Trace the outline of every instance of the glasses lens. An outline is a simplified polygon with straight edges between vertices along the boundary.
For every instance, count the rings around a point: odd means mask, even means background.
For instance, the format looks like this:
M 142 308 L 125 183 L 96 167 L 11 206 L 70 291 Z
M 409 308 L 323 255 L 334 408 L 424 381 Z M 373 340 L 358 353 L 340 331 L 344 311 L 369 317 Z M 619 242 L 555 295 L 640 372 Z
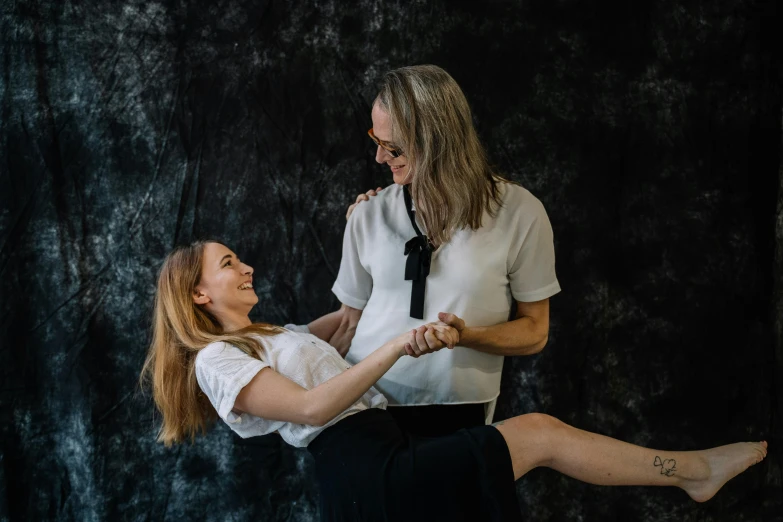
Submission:
M 379 146 L 388 152 L 392 157 L 396 158 L 402 155 L 401 151 L 391 148 L 380 141 L 374 134 L 372 128 L 368 132 L 369 136 L 377 146 Z

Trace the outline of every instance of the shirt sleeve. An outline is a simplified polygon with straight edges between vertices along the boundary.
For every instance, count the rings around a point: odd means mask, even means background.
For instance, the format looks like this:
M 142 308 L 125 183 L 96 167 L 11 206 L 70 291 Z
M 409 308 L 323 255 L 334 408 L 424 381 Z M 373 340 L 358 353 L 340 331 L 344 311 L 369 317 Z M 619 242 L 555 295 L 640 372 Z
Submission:
M 305 324 L 301 325 L 290 324 L 286 324 L 285 323 L 284 328 L 294 332 L 309 334 L 311 333 L 308 325 Z
M 219 417 L 229 424 L 241 422 L 241 416 L 232 412 L 237 397 L 240 392 L 252 379 L 258 372 L 270 364 L 250 356 L 238 348 L 226 343 L 213 343 L 201 350 L 196 359 L 195 367 L 197 380 L 200 387 L 217 411 Z
M 510 255 L 513 261 L 509 269 L 508 275 L 512 295 L 518 302 L 532 302 L 541 300 L 551 297 L 561 290 L 555 271 L 555 255 L 552 228 L 544 207 L 538 199 L 533 198 L 525 203 L 530 212 L 520 225 Z
M 363 310 L 369 299 L 373 288 L 373 280 L 367 266 L 363 264 L 360 254 L 363 240 L 365 236 L 363 233 L 365 212 L 370 205 L 358 205 L 347 221 L 343 241 L 342 258 L 337 278 L 331 290 L 341 303 L 357 309 Z

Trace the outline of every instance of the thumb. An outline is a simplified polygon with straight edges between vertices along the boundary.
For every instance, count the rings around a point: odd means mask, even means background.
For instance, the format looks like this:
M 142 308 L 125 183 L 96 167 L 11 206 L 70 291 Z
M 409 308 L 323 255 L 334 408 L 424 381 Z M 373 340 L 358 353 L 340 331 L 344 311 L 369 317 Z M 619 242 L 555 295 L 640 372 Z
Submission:
M 459 322 L 459 318 L 452 313 L 440 312 L 438 315 L 439 320 L 452 326 L 456 326 Z

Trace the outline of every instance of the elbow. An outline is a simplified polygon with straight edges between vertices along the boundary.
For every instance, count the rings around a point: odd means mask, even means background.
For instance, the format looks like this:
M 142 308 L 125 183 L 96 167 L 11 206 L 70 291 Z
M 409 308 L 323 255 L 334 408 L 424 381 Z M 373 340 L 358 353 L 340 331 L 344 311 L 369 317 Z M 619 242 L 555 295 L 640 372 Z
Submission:
M 322 427 L 326 423 L 324 420 L 324 415 L 321 414 L 321 412 L 314 409 L 312 409 L 305 412 L 304 413 L 302 421 L 302 424 L 318 427 Z
M 316 427 L 322 427 L 328 422 L 324 420 L 323 421 L 323 417 L 314 417 L 306 424 L 308 425 Z
M 545 333 L 542 339 L 531 347 L 529 354 L 537 354 L 542 352 L 548 341 L 548 333 Z
M 318 427 L 322 427 L 330 421 L 332 417 L 326 412 L 324 408 L 317 405 L 313 405 L 304 412 L 302 424 Z

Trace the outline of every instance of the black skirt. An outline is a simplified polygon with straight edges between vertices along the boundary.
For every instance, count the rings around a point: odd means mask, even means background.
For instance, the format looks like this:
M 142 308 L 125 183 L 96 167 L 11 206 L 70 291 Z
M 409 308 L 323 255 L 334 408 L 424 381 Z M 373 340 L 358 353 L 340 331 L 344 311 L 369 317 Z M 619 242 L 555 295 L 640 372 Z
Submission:
M 315 460 L 321 498 L 320 507 L 322 521 L 522 521 L 516 495 L 510 454 L 504 439 L 498 430 L 490 425 L 458 430 L 451 435 L 429 438 L 412 436 L 402 431 L 388 412 L 380 409 L 369 409 L 343 419 L 320 434 L 308 447 Z
M 450 434 L 462 428 L 468 429 L 485 425 L 485 405 L 481 403 L 470 403 L 468 404 L 428 405 L 412 406 L 389 406 L 386 411 L 390 413 L 399 427 L 404 431 L 412 435 L 428 437 L 438 437 Z

